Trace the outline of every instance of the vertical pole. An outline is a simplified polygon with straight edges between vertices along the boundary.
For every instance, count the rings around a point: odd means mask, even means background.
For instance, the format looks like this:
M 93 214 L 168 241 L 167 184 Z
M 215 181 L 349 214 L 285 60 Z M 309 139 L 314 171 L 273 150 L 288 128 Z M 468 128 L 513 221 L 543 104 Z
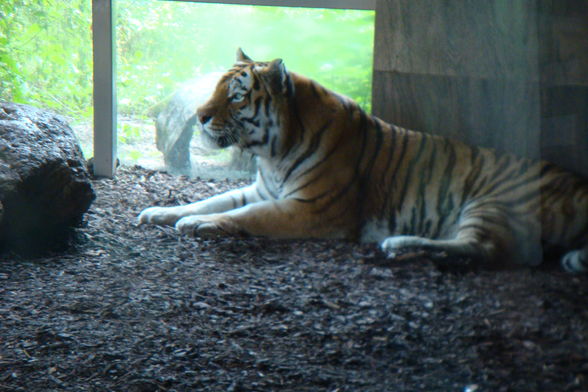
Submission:
M 94 87 L 94 174 L 98 176 L 113 177 L 116 167 L 116 111 L 115 78 L 115 47 L 113 17 L 113 0 L 92 0 L 93 61 Z

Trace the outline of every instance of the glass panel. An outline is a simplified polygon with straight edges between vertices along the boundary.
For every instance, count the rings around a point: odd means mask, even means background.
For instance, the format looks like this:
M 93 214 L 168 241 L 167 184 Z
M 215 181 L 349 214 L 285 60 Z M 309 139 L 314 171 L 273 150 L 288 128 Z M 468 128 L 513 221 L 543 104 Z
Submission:
M 65 7 L 63 2 L 43 0 L 2 0 L 0 4 L 0 100 L 29 104 L 34 106 L 51 110 L 65 116 L 69 121 L 79 138 L 86 158 L 92 155 L 92 87 L 91 0 L 70 0 Z
M 313 78 L 331 89 L 351 97 L 370 111 L 374 11 L 335 10 L 211 4 L 140 0 L 118 0 L 117 5 L 117 89 L 118 105 L 119 155 L 123 163 L 137 163 L 149 167 L 163 166 L 162 150 L 166 150 L 166 161 L 175 165 L 178 172 L 186 172 L 185 157 L 191 133 L 183 129 L 188 113 L 193 115 L 193 108 L 204 101 L 214 87 L 219 74 L 230 68 L 234 62 L 236 49 L 241 46 L 253 59 L 266 60 L 283 58 L 288 69 Z M 192 174 L 204 176 L 214 175 L 219 167 L 226 167 L 238 157 L 231 151 L 207 150 L 201 145 L 197 130 L 189 145 Z M 157 132 L 154 119 L 159 115 Z M 158 131 L 157 146 L 154 137 Z

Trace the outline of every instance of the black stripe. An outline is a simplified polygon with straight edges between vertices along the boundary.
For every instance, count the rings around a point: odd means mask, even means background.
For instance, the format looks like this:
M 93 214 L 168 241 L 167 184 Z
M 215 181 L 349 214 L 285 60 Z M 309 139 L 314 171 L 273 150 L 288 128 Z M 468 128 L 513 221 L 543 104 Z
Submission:
M 420 159 L 425 149 L 427 142 L 428 137 L 424 134 L 420 134 L 421 140 L 417 153 L 412 157 L 404 174 L 404 183 L 401 189 L 401 193 L 399 201 L 396 207 L 397 209 L 401 208 L 404 204 L 404 200 L 408 192 L 408 188 L 413 181 L 412 177 L 413 177 L 412 173 L 417 163 Z M 414 226 L 408 227 L 405 225 L 403 228 L 403 232 L 407 232 L 407 229 L 411 234 L 414 230 Z
M 437 198 L 437 212 L 438 218 L 436 228 L 433 237 L 437 238 L 440 234 L 446 219 L 450 215 L 453 210 L 453 199 L 449 193 L 451 183 L 453 182 L 452 175 L 456 161 L 456 152 L 453 144 L 448 138 L 445 142 L 445 150 L 448 150 L 447 155 L 447 164 L 444 170 L 441 181 Z
M 339 139 L 324 156 L 321 160 L 317 162 L 296 176 L 293 181 L 297 181 L 306 175 L 317 169 L 321 165 L 327 161 L 333 154 L 339 150 L 341 144 L 346 137 L 345 133 L 340 133 Z M 321 173 L 309 180 L 305 183 L 299 186 L 284 196 L 286 198 L 292 195 L 310 185 L 316 181 L 322 178 Z
M 334 191 L 331 189 L 328 190 L 323 192 L 319 194 L 309 198 L 296 198 L 298 197 L 292 198 L 292 199 L 307 203 L 313 203 L 327 196 Z
M 409 234 L 413 235 L 417 233 L 417 227 L 416 229 L 417 223 L 417 216 L 416 212 L 417 208 L 413 206 L 411 209 L 411 212 L 410 225 L 407 233 L 406 231 L 405 234 Z
M 288 170 L 282 179 L 282 183 L 286 183 L 291 174 L 305 161 L 310 157 L 316 153 L 320 146 L 323 137 L 325 133 L 329 128 L 333 120 L 329 120 L 326 124 L 321 127 L 313 136 L 306 151 L 299 156 Z
M 254 101 L 254 112 L 253 116 L 254 118 L 258 116 L 261 104 L 261 103 L 263 99 L 262 97 L 257 97 Z
M 516 161 L 513 165 L 513 156 L 509 155 L 505 155 L 499 158 L 501 162 L 495 169 L 493 174 L 488 177 L 492 180 L 492 185 L 487 189 L 485 190 L 485 194 L 490 194 L 497 190 L 501 186 L 507 181 L 511 181 L 512 177 L 518 175 L 515 173 L 516 169 Z M 482 187 L 478 187 L 478 191 Z
M 364 168 L 363 174 L 360 180 L 358 189 L 357 191 L 358 221 L 362 223 L 365 221 L 365 217 L 364 210 L 366 206 L 364 198 L 367 193 L 366 188 L 371 186 L 372 171 L 378 156 L 382 148 L 383 132 L 379 122 L 368 116 L 362 109 L 358 108 L 358 110 L 360 117 L 360 131 L 367 135 L 372 136 L 375 131 L 375 140 L 370 138 L 373 142 L 374 145 L 372 154 Z M 367 126 L 371 124 L 371 128 Z
M 287 97 L 293 97 L 295 93 L 294 83 L 290 74 L 288 72 L 286 81 L 287 85 L 287 89 L 286 93 Z
M 321 97 L 317 88 L 317 83 L 316 83 L 313 81 L 311 81 L 310 86 L 311 92 L 315 98 L 320 99 Z M 319 85 L 318 87 L 320 87 Z
M 289 140 L 282 144 L 286 146 L 287 150 L 283 152 L 280 162 L 281 164 L 288 157 L 293 153 L 295 153 L 302 144 L 302 142 L 306 133 L 306 129 L 302 120 L 298 106 L 297 100 L 293 96 L 289 101 L 288 106 L 289 110 L 289 114 L 293 117 L 299 128 L 297 128 L 295 124 L 290 126 L 290 134 L 285 136 L 288 136 Z M 294 129 L 298 130 L 298 140 L 296 141 L 292 140 L 293 136 L 292 134 Z
M 395 167 L 390 176 L 391 180 L 390 184 L 385 195 L 386 210 L 390 215 L 388 221 L 388 227 L 390 233 L 395 233 L 396 227 L 396 210 L 397 206 L 393 206 L 390 208 L 388 208 L 388 203 L 392 201 L 391 195 L 393 191 L 396 191 L 396 189 L 392 189 L 395 183 L 396 175 L 400 167 L 403 163 L 406 153 L 408 145 L 408 141 L 409 137 L 408 133 L 404 133 L 402 143 L 400 147 L 400 155 L 398 159 Z M 393 129 L 392 132 L 398 132 L 398 129 Z M 390 154 L 394 154 L 393 150 Z
M 404 183 L 401 189 L 401 195 L 399 201 L 398 207 L 400 207 L 404 204 L 404 200 L 406 196 L 409 187 L 413 177 L 412 173 L 416 165 L 419 161 L 425 150 L 426 145 L 428 140 L 428 136 L 424 134 L 420 134 L 421 140 L 417 153 L 412 158 L 409 163 L 404 176 Z
M 359 109 L 359 112 L 362 119 L 361 123 L 362 123 L 364 128 L 362 132 L 367 132 L 373 129 L 376 135 L 374 146 L 374 150 L 367 165 L 366 164 L 365 172 L 366 180 L 369 185 L 369 179 L 371 176 L 371 172 L 382 147 L 383 136 L 383 132 L 381 127 L 378 121 L 374 121 L 372 118 L 368 118 L 367 114 L 363 110 Z M 373 126 L 368 129 L 367 128 L 368 123 Z
M 541 177 L 545 177 L 548 173 L 554 171 L 558 171 L 558 168 L 553 164 L 546 162 L 542 162 L 542 166 L 540 171 L 540 175 Z
M 489 232 L 489 228 L 475 223 L 467 223 L 469 224 L 460 225 L 458 228 L 458 232 L 462 232 L 468 230 L 473 230 L 484 233 L 488 233 Z
M 272 100 L 273 99 L 269 96 L 267 96 L 265 101 L 264 104 L 264 112 L 267 117 L 270 117 L 270 111 Z
M 310 167 L 305 170 L 299 174 L 295 177 L 294 181 L 296 181 L 314 170 L 322 164 L 326 162 L 334 153 L 338 151 L 343 140 L 346 139 L 345 134 L 341 132 L 338 139 L 336 143 L 334 143 L 330 150 L 324 155 L 322 159 L 318 161 Z M 293 191 L 291 194 L 295 192 Z
M 306 182 L 294 189 L 284 196 L 284 198 L 287 198 L 295 194 L 303 189 L 320 180 L 323 178 L 322 173 L 318 175 L 314 177 L 313 177 Z
M 358 129 L 360 132 L 362 139 L 358 158 L 356 162 L 353 176 L 347 183 L 344 187 L 340 189 L 338 193 L 331 198 L 331 199 L 315 212 L 320 214 L 330 208 L 334 204 L 347 194 L 353 185 L 359 181 L 360 177 L 360 169 L 366 149 L 367 142 L 368 132 L 365 131 L 365 123 L 362 123 Z M 360 121 L 366 121 L 366 115 L 360 110 Z M 353 113 L 348 113 L 352 116 L 353 116 Z M 360 109 L 357 106 L 358 111 Z
M 483 155 L 476 155 L 476 157 L 472 156 L 470 162 L 468 173 L 464 181 L 464 184 L 462 190 L 461 199 L 459 205 L 464 205 L 466 201 L 472 196 L 476 194 L 473 191 L 473 187 L 476 183 L 476 180 L 480 179 L 480 174 L 484 165 L 485 159 Z M 472 153 L 475 150 L 471 150 Z
M 427 186 L 431 181 L 436 162 L 437 148 L 436 144 L 432 144 L 432 152 L 430 156 L 429 164 L 424 169 L 425 171 L 419 175 L 420 180 L 419 185 L 417 196 L 416 204 L 419 208 L 418 223 L 417 232 L 422 236 L 427 236 L 428 232 L 425 232 L 425 222 L 427 215 L 427 207 L 426 198 Z
M 426 219 L 425 221 L 423 230 L 424 236 L 430 236 L 430 234 L 433 223 L 431 219 Z
M 527 187 L 531 186 L 536 183 L 535 188 L 540 189 L 537 183 L 540 179 L 538 172 L 537 174 L 531 175 L 530 178 L 524 178 L 517 181 L 510 180 L 499 185 L 506 185 L 507 188 L 502 189 L 495 194 L 498 196 L 503 196 L 507 194 L 515 191 L 523 187 Z M 522 174 L 529 174 L 527 169 L 527 173 Z
M 258 186 L 255 187 L 256 191 L 257 194 L 261 200 L 266 200 L 268 199 L 267 196 L 262 194 Z
M 300 173 L 295 177 L 293 181 L 297 181 L 318 168 L 319 166 L 328 161 L 331 156 L 340 149 L 340 146 L 343 141 L 347 139 L 345 134 L 342 132 L 340 132 L 338 140 L 333 145 L 329 151 L 318 161 L 310 167 Z M 288 193 L 288 194 L 284 196 L 286 198 L 296 193 L 317 181 L 322 179 L 322 173 L 312 178 Z M 325 195 L 315 198 L 316 199 L 324 196 Z
M 380 180 L 380 183 L 384 184 L 388 178 L 387 174 L 390 168 L 393 161 L 394 155 L 395 157 L 394 150 L 396 146 L 396 139 L 397 133 L 394 129 L 389 129 L 388 135 L 389 134 L 391 138 L 390 147 L 386 164 L 382 173 L 382 176 Z
M 271 198 L 276 199 L 278 199 L 278 195 L 273 192 L 272 191 L 267 185 L 267 182 L 265 178 L 265 174 L 263 170 L 263 169 L 260 168 L 258 171 L 259 176 L 265 188 L 269 194 Z
M 271 144 L 270 151 L 270 155 L 271 157 L 275 157 L 277 152 L 277 136 L 275 135 L 274 134 L 271 138 L 270 146 Z
M 462 220 L 473 220 L 471 219 L 481 220 L 484 226 L 486 224 L 491 224 L 497 226 L 501 228 L 505 228 L 505 221 L 503 213 L 490 213 L 486 211 L 480 210 L 476 210 L 476 212 L 474 215 L 471 211 L 470 215 Z M 458 229 L 464 225 L 475 224 L 473 223 L 467 223 L 463 225 L 459 225 Z
M 539 201 L 539 198 L 541 193 L 539 189 L 539 187 L 532 187 L 535 189 L 530 190 L 528 193 L 524 194 L 516 199 L 512 200 L 509 200 L 508 203 L 510 206 L 515 207 L 523 205 L 535 200 Z
M 261 140 L 252 141 L 244 146 L 244 148 L 249 148 L 257 146 L 261 146 L 267 144 L 269 140 L 269 130 L 268 128 L 264 128 L 263 136 L 262 136 Z
M 241 121 L 244 122 L 254 125 L 257 129 L 260 125 L 260 124 L 259 120 L 255 119 L 255 117 L 250 117 L 252 118 L 242 118 Z

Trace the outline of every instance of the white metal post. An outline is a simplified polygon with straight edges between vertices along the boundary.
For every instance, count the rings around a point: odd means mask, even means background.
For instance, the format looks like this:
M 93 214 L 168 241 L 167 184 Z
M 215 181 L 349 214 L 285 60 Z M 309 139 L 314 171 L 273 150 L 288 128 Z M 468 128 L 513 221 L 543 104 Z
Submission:
M 115 47 L 113 17 L 113 0 L 92 0 L 93 61 L 94 85 L 94 175 L 99 176 L 113 177 L 116 166 L 116 99 L 115 76 Z

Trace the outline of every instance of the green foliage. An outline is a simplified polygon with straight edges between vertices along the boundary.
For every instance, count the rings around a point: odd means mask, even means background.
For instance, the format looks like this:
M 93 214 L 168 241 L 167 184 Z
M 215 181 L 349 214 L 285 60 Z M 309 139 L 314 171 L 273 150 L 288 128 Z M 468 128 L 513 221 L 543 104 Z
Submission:
M 123 143 L 136 143 L 141 139 L 142 135 L 142 128 L 140 125 L 128 123 L 125 122 L 118 125 L 118 140 Z
M 79 117 L 87 117 L 91 115 L 92 80 L 91 37 L 90 24 L 91 0 L 71 0 L 66 4 L 56 0 L 3 0 L 0 4 L 0 99 L 33 104 L 42 107 L 51 108 L 64 114 Z

